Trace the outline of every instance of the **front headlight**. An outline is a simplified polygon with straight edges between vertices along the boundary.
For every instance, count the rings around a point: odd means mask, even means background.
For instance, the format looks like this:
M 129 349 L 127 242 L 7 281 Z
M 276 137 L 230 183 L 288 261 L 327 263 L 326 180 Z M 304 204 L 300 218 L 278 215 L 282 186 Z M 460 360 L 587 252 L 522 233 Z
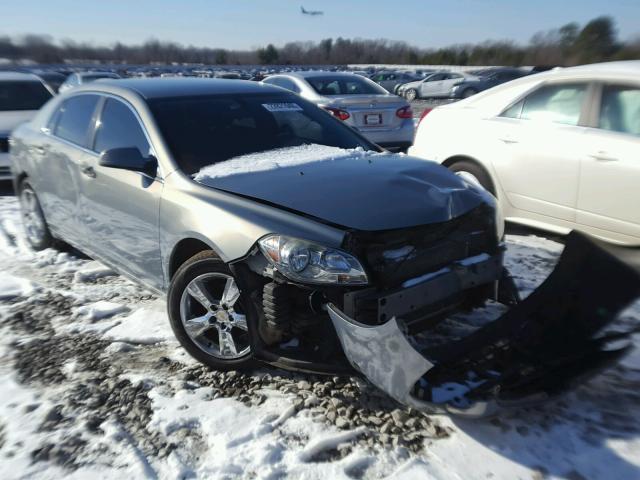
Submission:
M 366 285 L 368 281 L 366 273 L 357 259 L 349 254 L 339 250 L 325 247 L 303 240 L 281 235 L 274 234 L 262 238 L 258 243 L 262 252 L 267 259 L 278 271 L 291 280 L 302 283 L 350 285 Z

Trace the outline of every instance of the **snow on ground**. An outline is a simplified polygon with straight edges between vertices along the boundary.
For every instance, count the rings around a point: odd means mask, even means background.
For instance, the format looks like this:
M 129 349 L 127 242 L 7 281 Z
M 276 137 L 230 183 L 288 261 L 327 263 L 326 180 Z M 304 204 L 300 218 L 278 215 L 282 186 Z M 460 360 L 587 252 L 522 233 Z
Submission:
M 3 479 L 34 478 L 138 478 L 161 479 L 197 478 L 216 479 L 252 478 L 261 479 L 476 479 L 499 478 L 640 479 L 640 359 L 636 350 L 624 363 L 597 377 L 564 398 L 539 407 L 511 411 L 492 419 L 472 421 L 442 416 L 428 416 L 401 408 L 366 384 L 356 379 L 295 374 L 265 368 L 249 374 L 210 372 L 188 357 L 173 338 L 162 300 L 77 252 L 30 251 L 22 236 L 14 197 L 0 197 L 0 470 Z M 533 290 L 552 268 L 563 247 L 558 242 L 530 235 L 509 236 L 508 266 L 525 294 Z M 623 321 L 636 322 L 640 319 L 640 304 L 625 313 Z M 464 322 L 481 321 L 473 316 Z

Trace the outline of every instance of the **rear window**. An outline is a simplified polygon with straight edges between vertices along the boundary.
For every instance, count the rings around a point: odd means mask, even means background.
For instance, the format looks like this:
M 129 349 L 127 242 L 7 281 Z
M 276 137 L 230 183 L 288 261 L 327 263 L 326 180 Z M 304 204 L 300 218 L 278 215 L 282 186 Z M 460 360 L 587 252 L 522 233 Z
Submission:
M 0 111 L 37 110 L 53 96 L 41 82 L 35 81 L 0 81 Z
M 186 173 L 192 175 L 206 166 L 247 154 L 309 144 L 316 144 L 346 148 L 360 147 L 370 150 L 375 147 L 346 126 L 315 106 L 293 95 L 244 95 L 239 96 L 205 96 L 169 98 L 150 100 L 149 105 L 164 137 L 179 167 Z
M 355 77 L 317 77 L 307 78 L 306 80 L 318 94 L 327 96 L 344 95 L 367 95 L 386 94 L 386 91 L 374 83 L 366 80 L 361 77 L 353 76 Z

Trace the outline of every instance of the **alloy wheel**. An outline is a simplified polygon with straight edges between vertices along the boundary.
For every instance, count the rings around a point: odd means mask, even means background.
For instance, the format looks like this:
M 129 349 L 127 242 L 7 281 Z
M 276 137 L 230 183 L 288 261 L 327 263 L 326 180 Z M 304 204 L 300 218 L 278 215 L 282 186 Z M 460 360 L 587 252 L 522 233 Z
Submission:
M 250 347 L 246 316 L 240 301 L 240 292 L 233 277 L 223 273 L 213 272 L 200 275 L 189 282 L 182 294 L 180 304 L 180 317 L 185 330 L 190 339 L 204 352 L 222 360 L 234 360 L 242 357 L 249 353 Z

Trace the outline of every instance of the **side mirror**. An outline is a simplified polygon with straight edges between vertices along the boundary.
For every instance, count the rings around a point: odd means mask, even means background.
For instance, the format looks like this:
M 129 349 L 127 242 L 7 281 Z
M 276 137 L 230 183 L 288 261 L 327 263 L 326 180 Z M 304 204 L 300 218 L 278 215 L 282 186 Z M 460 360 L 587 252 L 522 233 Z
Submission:
M 139 172 L 143 173 L 151 177 L 155 177 L 157 170 L 157 160 L 152 156 L 144 157 L 141 153 L 138 148 L 131 147 L 125 148 L 116 148 L 107 150 L 101 153 L 99 160 L 99 165 L 105 167 L 122 169 Z

